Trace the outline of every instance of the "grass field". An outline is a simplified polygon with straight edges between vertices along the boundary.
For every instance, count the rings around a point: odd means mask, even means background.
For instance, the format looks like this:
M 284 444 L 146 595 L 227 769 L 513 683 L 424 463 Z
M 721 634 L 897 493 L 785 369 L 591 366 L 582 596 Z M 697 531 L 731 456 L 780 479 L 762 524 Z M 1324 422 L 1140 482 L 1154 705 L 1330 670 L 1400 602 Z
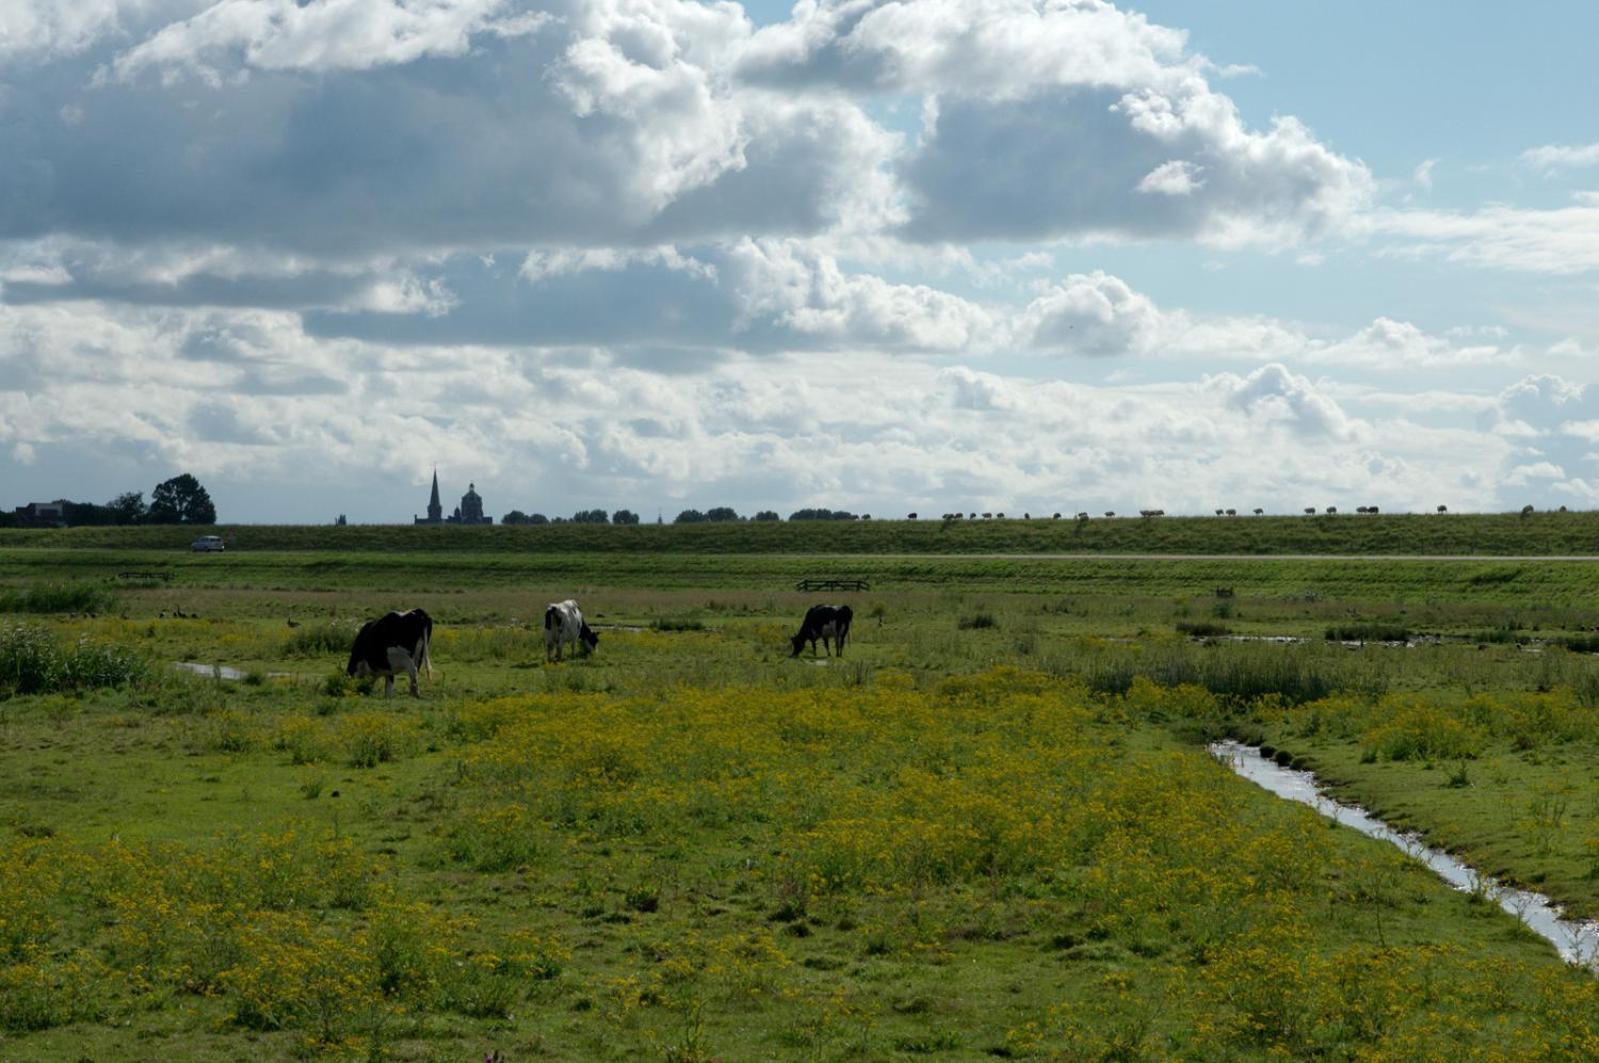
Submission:
M 1100 560 L 450 551 L 245 550 L 202 558 L 171 550 L 15 545 L 0 555 L 0 1059 L 285 1058 L 824 1058 L 1552 1058 L 1599 1052 L 1599 984 L 1480 896 L 1452 892 L 1391 847 L 1357 837 L 1234 777 L 1204 751 L 1204 740 L 1230 732 L 1305 756 L 1356 795 L 1494 871 L 1599 914 L 1599 658 L 1582 650 L 1599 625 L 1598 565 L 1571 561 Z M 418 700 L 372 698 L 339 674 L 355 622 L 382 609 L 412 604 L 436 616 L 436 673 Z M 867 575 L 847 657 L 791 660 L 786 639 L 811 596 L 791 589 L 801 576 Z M 594 657 L 548 665 L 529 619 L 574 594 L 602 632 Z M 177 660 L 238 669 L 240 682 L 180 673 Z
M 222 526 L 233 537 L 232 550 L 284 551 L 607 554 L 1029 554 L 1078 553 L 1442 555 L 1599 555 L 1599 511 L 1489 514 L 1411 514 L 1229 517 L 1094 518 L 1084 522 L 1034 513 L 1033 519 L 917 520 L 736 522 L 677 525 L 409 526 Z M 34 530 L 0 529 L 0 547 L 186 549 L 196 530 L 175 525 Z

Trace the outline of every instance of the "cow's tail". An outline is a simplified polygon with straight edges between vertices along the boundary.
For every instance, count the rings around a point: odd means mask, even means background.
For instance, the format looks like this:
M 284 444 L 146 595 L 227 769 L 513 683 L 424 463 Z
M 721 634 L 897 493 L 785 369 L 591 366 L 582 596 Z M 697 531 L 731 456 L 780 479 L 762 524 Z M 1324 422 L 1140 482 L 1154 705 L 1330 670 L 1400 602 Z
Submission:
M 430 618 L 425 618 L 423 624 L 419 647 L 417 665 L 425 672 L 430 680 L 433 676 L 430 648 L 432 623 Z
M 547 634 L 558 630 L 561 622 L 561 618 L 559 610 L 553 605 L 548 607 L 544 616 L 544 629 Z

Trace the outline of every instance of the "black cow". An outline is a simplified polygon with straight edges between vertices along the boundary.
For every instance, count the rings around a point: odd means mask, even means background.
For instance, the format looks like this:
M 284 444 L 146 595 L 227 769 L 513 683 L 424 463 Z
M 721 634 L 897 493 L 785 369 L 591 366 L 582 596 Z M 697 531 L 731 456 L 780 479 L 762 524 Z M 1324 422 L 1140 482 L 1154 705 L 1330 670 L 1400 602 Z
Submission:
M 805 643 L 809 641 L 814 657 L 816 650 L 816 643 L 819 638 L 831 657 L 835 651 L 841 658 L 853 615 L 849 606 L 816 605 L 811 607 L 805 615 L 800 631 L 791 638 L 793 650 L 792 656 L 798 657 Z M 834 646 L 829 646 L 829 640 L 833 642 Z
M 404 613 L 390 612 L 378 619 L 366 623 L 357 634 L 347 667 L 347 674 L 352 677 L 381 675 L 385 676 L 385 696 L 392 695 L 395 671 L 405 671 L 409 677 L 411 696 L 419 696 L 417 680 L 419 667 L 432 676 L 430 653 L 432 623 L 428 615 L 419 608 Z

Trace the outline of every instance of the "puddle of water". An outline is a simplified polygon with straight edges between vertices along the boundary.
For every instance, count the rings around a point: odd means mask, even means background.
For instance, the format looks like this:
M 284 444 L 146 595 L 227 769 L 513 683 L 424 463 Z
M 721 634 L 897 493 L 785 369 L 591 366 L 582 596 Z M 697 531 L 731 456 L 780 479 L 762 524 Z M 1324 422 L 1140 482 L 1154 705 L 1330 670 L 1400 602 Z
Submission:
M 196 662 L 174 662 L 174 667 L 202 677 L 230 681 L 242 681 L 247 676 L 246 672 L 227 666 L 207 664 Z M 268 678 L 290 677 L 293 673 L 279 672 L 266 673 Z
M 1561 908 L 1544 895 L 1507 886 L 1471 868 L 1449 854 L 1426 845 L 1415 833 L 1399 832 L 1361 808 L 1340 803 L 1327 796 L 1312 773 L 1284 767 L 1261 755 L 1259 748 L 1228 740 L 1210 744 L 1210 752 L 1236 773 L 1280 797 L 1312 807 L 1319 813 L 1363 834 L 1392 844 L 1428 867 L 1460 892 L 1480 892 L 1552 944 L 1567 962 L 1599 970 L 1599 922 L 1564 919 Z

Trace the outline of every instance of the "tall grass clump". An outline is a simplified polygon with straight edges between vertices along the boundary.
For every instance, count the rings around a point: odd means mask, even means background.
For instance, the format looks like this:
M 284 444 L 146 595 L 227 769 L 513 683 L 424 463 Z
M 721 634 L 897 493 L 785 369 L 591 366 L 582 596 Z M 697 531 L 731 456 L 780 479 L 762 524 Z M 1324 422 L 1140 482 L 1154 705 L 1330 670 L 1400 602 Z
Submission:
M 1321 700 L 1338 691 L 1359 688 L 1371 693 L 1380 690 L 1381 680 L 1373 675 L 1355 676 L 1346 665 L 1305 648 L 1241 646 L 1202 648 L 1181 644 L 1149 652 L 1100 653 L 1075 667 L 1068 664 L 1066 671 L 1080 675 L 1092 692 L 1125 696 L 1139 677 L 1163 687 L 1198 686 L 1221 698 L 1245 703 L 1272 696 L 1289 705 Z
M 148 672 L 148 664 L 142 657 L 123 648 L 82 641 L 68 647 L 43 629 L 33 625 L 0 624 L 0 695 L 19 695 L 105 688 L 119 686 L 141 678 Z
M 84 583 L 35 585 L 25 589 L 0 592 L 0 613 L 58 614 L 63 613 L 100 613 L 112 611 L 118 601 L 115 593 L 104 587 Z
M 1325 632 L 1325 638 L 1330 641 L 1361 642 L 1406 642 L 1410 637 L 1410 632 L 1405 626 L 1378 622 L 1359 622 L 1328 626 Z
M 285 641 L 283 651 L 285 656 L 298 657 L 320 656 L 325 654 L 346 652 L 350 647 L 354 632 L 351 626 L 332 623 L 318 623 L 294 629 Z
M 666 632 L 697 631 L 706 630 L 703 622 L 697 619 L 680 617 L 659 617 L 652 620 L 650 626 L 652 630 Z

